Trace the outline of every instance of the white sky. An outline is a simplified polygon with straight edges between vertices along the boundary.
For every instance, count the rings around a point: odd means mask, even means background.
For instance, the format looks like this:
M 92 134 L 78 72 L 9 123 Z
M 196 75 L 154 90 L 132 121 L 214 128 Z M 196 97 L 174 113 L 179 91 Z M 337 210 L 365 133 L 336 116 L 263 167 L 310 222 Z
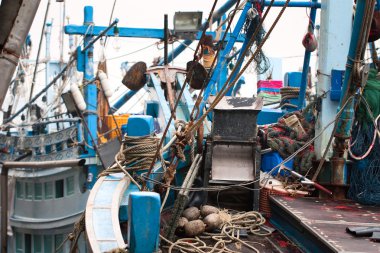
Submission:
M 203 19 L 207 18 L 214 1 L 196 0 L 153 0 L 137 1 L 117 0 L 113 18 L 119 18 L 119 27 L 163 28 L 163 15 L 168 13 L 169 21 L 169 28 L 173 28 L 173 17 L 175 11 L 203 11 Z M 302 66 L 304 50 L 301 42 L 307 28 L 308 18 L 306 8 L 288 8 L 267 42 L 264 49 L 267 56 L 282 58 L 282 75 L 288 71 L 299 71 Z M 83 21 L 83 6 L 90 5 L 94 6 L 94 19 L 95 25 L 106 26 L 109 22 L 113 1 L 95 0 L 66 0 L 66 15 L 69 19 L 70 24 L 82 25 Z M 149 67 L 153 58 L 163 54 L 162 44 L 159 49 L 154 46 L 131 55 L 108 61 L 108 75 L 119 94 L 127 89 L 121 83 L 122 76 L 119 65 L 124 61 L 145 61 Z M 106 57 L 111 58 L 129 53 L 152 44 L 158 40 L 129 38 L 119 39 L 120 50 L 114 50 L 114 39 L 110 37 L 106 51 Z M 52 59 L 59 59 L 60 31 L 62 16 L 61 9 L 64 4 L 52 1 L 49 13 L 48 20 L 54 19 L 53 26 L 51 52 Z M 42 0 L 39 9 L 30 31 L 33 43 L 32 60 L 36 57 L 41 28 L 46 8 L 47 0 Z M 244 95 L 250 96 L 256 91 L 256 76 L 251 70 L 246 76 L 246 84 L 241 88 Z M 193 50 L 187 49 L 181 56 L 174 60 L 174 64 L 183 67 L 186 62 L 192 58 Z M 268 30 L 281 8 L 272 8 L 264 25 Z M 69 37 L 65 35 L 64 40 L 65 46 L 64 53 L 65 59 L 68 59 L 67 46 Z M 99 55 L 99 42 L 95 47 L 94 57 L 96 61 Z M 227 1 L 219 0 L 217 8 Z M 44 43 L 41 58 L 44 58 Z M 117 94 L 110 100 L 115 102 Z M 315 59 L 312 58 L 311 64 L 315 65 Z M 195 48 L 197 44 L 193 43 L 190 47 Z M 179 44 L 175 42 L 174 47 Z

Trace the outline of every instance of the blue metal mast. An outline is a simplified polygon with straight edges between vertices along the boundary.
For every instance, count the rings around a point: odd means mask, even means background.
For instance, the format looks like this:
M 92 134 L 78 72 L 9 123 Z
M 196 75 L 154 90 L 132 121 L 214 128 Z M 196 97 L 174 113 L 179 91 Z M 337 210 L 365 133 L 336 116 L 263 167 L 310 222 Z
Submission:
M 84 139 L 87 144 L 86 149 L 87 153 L 86 157 L 95 157 L 96 153 L 93 145 L 96 145 L 97 141 L 97 88 L 95 83 L 90 81 L 94 79 L 93 58 L 93 44 L 84 51 L 85 58 L 84 56 L 84 95 L 87 106 L 84 116 L 86 122 L 88 126 L 89 131 L 85 131 L 84 135 Z M 88 177 L 89 188 L 91 188 L 95 182 L 98 174 L 98 167 L 96 162 L 89 163 L 88 170 L 89 179 Z M 93 18 L 93 6 L 86 6 L 84 9 L 84 26 L 88 27 L 94 25 Z M 84 48 L 91 42 L 92 38 L 92 34 L 86 34 L 84 38 Z
M 310 63 L 311 54 L 312 52 L 305 50 L 304 60 L 303 65 L 302 76 L 301 81 L 300 90 L 298 98 L 298 103 L 297 105 L 299 110 L 302 109 L 305 103 L 305 98 L 308 80 L 308 75 Z M 314 31 L 317 8 L 313 7 L 310 12 L 310 21 L 309 21 L 312 28 L 312 31 Z M 319 1 L 317 0 L 312 0 L 311 4 L 312 3 L 316 3 Z

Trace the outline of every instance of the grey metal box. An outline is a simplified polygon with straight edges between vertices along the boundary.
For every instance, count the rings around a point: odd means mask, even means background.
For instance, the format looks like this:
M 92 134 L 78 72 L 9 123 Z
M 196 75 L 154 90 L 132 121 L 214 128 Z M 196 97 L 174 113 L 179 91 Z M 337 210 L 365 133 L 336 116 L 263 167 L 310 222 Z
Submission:
M 263 102 L 262 103 L 262 98 L 238 97 L 223 97 L 222 99 L 214 109 L 213 119 L 212 136 L 213 140 L 252 142 L 255 141 L 257 133 L 257 115 L 261 110 Z M 214 98 L 210 98 L 211 102 Z

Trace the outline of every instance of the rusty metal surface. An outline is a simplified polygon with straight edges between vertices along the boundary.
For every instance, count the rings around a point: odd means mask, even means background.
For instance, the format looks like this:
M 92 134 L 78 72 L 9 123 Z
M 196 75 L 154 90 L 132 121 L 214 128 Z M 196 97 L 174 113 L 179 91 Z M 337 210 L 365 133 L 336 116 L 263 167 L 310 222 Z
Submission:
M 158 74 L 161 82 L 167 83 L 171 83 L 175 82 L 177 73 L 187 73 L 185 69 L 183 68 L 174 67 L 166 66 L 158 66 L 156 67 L 148 68 L 147 73 L 153 73 Z
M 215 108 L 215 110 L 256 110 L 260 111 L 262 107 L 263 101 L 262 103 L 262 98 L 248 97 L 223 97 L 220 102 L 219 102 Z M 210 98 L 211 102 L 214 98 Z
M 310 198 L 298 198 L 275 196 L 270 197 L 272 204 L 282 210 L 284 218 L 293 220 L 295 223 L 299 224 L 307 231 L 329 248 L 333 252 L 380 252 L 380 244 L 372 242 L 367 238 L 361 238 L 355 237 L 345 232 L 346 226 L 362 226 L 369 227 L 380 226 L 380 207 L 365 206 L 346 200 L 338 200 Z
M 345 184 L 345 180 L 344 170 L 345 162 L 344 158 L 337 157 L 333 157 L 331 160 L 332 164 L 332 170 L 331 179 L 331 183 L 340 185 L 344 185 Z

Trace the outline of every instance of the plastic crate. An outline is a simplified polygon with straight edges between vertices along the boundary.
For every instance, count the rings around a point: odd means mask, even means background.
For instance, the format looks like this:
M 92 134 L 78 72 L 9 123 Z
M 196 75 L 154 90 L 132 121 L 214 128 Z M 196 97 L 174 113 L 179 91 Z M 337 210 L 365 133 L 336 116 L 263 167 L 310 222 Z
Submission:
M 105 116 L 104 121 L 107 126 L 109 130 L 113 129 L 115 129 L 108 134 L 109 138 L 112 139 L 117 137 L 118 133 L 116 129 L 116 126 L 115 121 L 116 119 L 117 126 L 121 129 L 122 125 L 126 124 L 128 122 L 129 114 L 124 114 L 126 115 L 120 115 L 114 116 L 115 120 L 114 120 L 112 115 L 109 115 Z
M 283 87 L 283 82 L 280 80 L 261 80 L 257 82 L 257 88 L 264 88 L 279 89 Z

